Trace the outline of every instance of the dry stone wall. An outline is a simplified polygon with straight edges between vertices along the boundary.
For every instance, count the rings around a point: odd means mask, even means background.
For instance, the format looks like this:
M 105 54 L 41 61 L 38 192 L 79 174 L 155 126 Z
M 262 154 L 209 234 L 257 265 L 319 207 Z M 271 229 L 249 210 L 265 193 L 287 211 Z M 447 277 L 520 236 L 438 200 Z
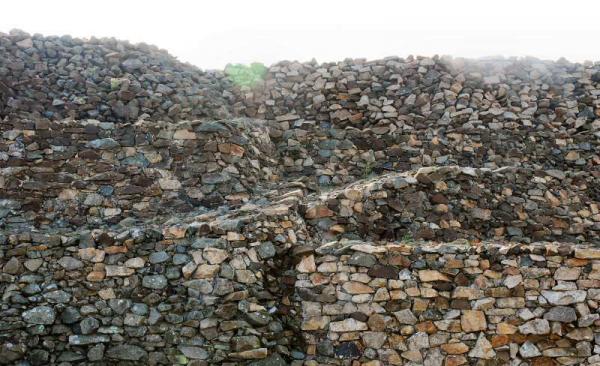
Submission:
M 303 254 L 302 248 L 308 247 L 308 234 L 295 208 L 305 189 L 298 185 L 276 193 L 278 198 L 261 205 L 249 204 L 232 213 L 216 211 L 197 216 L 192 220 L 122 228 L 118 231 L 103 230 L 58 234 L 43 232 L 23 232 L 0 236 L 3 262 L 1 276 L 2 306 L 0 310 L 1 364 L 45 365 L 97 364 L 202 365 L 211 364 L 232 365 L 253 363 L 257 365 L 287 365 L 282 356 L 289 357 L 299 333 L 293 329 L 291 300 L 283 300 L 293 293 L 295 276 L 285 276 L 285 268 L 293 268 L 291 252 Z
M 523 168 L 477 169 L 449 166 L 422 168 L 415 173 L 395 173 L 352 184 L 342 189 L 331 191 L 308 203 L 305 209 L 305 216 L 325 240 L 333 240 L 340 237 L 397 240 L 407 238 L 447 241 L 458 239 L 478 239 L 493 238 L 524 242 L 544 240 L 559 240 L 565 242 L 581 242 L 600 243 L 600 195 L 598 178 L 585 172 L 537 171 Z
M 511 124 L 495 130 L 461 125 L 444 127 L 434 123 L 415 128 L 402 129 L 395 126 L 372 127 L 321 128 L 313 122 L 299 121 L 289 125 L 271 123 L 272 140 L 277 143 L 282 160 L 282 168 L 288 177 L 313 176 L 321 186 L 344 186 L 366 177 L 393 171 L 415 170 L 425 166 L 455 165 L 469 167 L 483 167 L 494 169 L 510 166 L 534 169 L 551 169 L 565 171 L 587 171 L 598 176 L 600 141 L 597 135 L 587 132 L 570 134 L 549 129 L 537 130 Z
M 411 246 L 404 244 L 343 241 L 324 245 L 299 265 L 296 283 L 297 307 L 302 313 L 302 334 L 307 344 L 307 355 L 313 365 L 342 365 L 349 358 L 358 360 L 364 365 L 595 365 L 600 362 L 599 348 L 600 251 L 548 243 L 525 245 L 489 243 L 474 247 L 457 244 Z
M 416 57 L 317 63 L 282 62 L 270 67 L 264 81 L 252 87 L 238 87 L 220 72 L 203 72 L 151 46 L 108 39 L 81 40 L 68 37 L 47 37 L 14 31 L 0 37 L 0 365 L 251 365 L 256 366 L 379 365 L 600 365 L 600 152 L 600 64 L 529 59 L 473 60 Z
M 423 166 L 450 165 L 496 168 L 507 166 L 517 166 L 546 169 L 599 171 L 598 143 L 600 134 L 600 67 L 596 64 L 573 64 L 566 62 L 550 62 L 532 59 L 503 59 L 486 62 L 444 58 L 409 57 L 369 61 L 361 60 L 347 60 L 336 63 L 311 63 L 283 62 L 270 67 L 264 83 L 254 88 L 234 88 L 238 101 L 234 106 L 235 112 L 272 121 L 283 159 L 283 168 L 291 175 L 315 175 L 322 185 L 341 185 L 350 183 L 373 172 L 414 170 Z
M 126 218 L 151 218 L 169 211 L 183 213 L 202 207 L 213 207 L 225 204 L 233 206 L 249 200 L 250 196 L 263 185 L 280 179 L 277 156 L 266 127 L 258 120 L 239 119 L 230 121 L 184 121 L 174 124 L 159 122 L 144 122 L 116 125 L 112 123 L 93 120 L 77 121 L 24 121 L 0 123 L 0 190 L 0 221 L 5 225 L 66 226 L 71 227 L 86 226 L 95 227 L 117 223 Z

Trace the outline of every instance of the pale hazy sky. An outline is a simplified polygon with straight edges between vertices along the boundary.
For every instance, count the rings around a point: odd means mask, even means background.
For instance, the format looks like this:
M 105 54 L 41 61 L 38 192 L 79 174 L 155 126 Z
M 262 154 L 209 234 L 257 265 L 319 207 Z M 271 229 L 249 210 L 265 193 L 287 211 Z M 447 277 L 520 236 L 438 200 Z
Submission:
M 242 0 L 188 1 L 78 0 L 17 0 L 3 2 L 0 31 L 6 32 L 14 28 L 46 35 L 70 34 L 77 37 L 104 36 L 154 44 L 167 50 L 181 60 L 190 62 L 202 68 L 222 68 L 229 62 L 247 63 L 257 61 L 270 64 L 283 59 L 304 61 L 315 58 L 319 61 L 335 61 L 350 57 L 379 58 L 392 55 L 448 55 L 468 57 L 479 57 L 496 55 L 513 56 L 533 56 L 546 59 L 556 59 L 562 56 L 572 61 L 600 60 L 600 2 L 593 0 L 496 0 L 384 1 L 370 0 Z

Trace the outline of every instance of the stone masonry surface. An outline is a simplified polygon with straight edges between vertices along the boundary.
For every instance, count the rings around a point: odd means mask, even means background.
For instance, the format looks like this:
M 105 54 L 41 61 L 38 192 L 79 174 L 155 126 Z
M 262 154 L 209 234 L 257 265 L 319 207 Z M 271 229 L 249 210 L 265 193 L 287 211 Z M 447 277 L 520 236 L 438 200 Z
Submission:
M 394 57 L 370 61 L 358 59 L 329 63 L 283 61 L 269 67 L 263 82 L 241 88 L 220 71 L 205 71 L 180 62 L 157 47 L 112 39 L 49 37 L 13 31 L 0 37 L 0 365 L 203 365 L 306 366 L 600 365 L 600 64 L 524 59 L 468 60 L 444 57 Z
M 321 246 L 311 258 L 312 268 L 301 265 L 297 267 L 296 289 L 298 300 L 295 305 L 302 316 L 301 327 L 309 355 L 320 364 L 340 364 L 339 358 L 356 358 L 369 365 L 465 365 L 475 363 L 489 365 L 521 364 L 550 365 L 594 364 L 599 362 L 597 339 L 600 262 L 589 258 L 599 257 L 600 250 L 579 249 L 553 243 L 528 245 L 486 243 L 476 246 L 453 244 L 416 246 L 392 243 L 375 244 L 361 241 L 340 241 Z

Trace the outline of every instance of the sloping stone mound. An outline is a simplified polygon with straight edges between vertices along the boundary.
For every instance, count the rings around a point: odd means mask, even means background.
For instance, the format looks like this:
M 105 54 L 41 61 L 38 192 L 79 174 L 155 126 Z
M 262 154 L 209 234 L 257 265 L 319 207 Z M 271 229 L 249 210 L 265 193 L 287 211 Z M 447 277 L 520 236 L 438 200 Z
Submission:
M 169 213 L 187 212 L 199 207 L 214 207 L 227 203 L 233 206 L 245 201 L 264 184 L 280 179 L 277 156 L 265 126 L 258 120 L 239 119 L 228 121 L 192 121 L 173 124 L 168 123 L 142 122 L 118 125 L 93 120 L 79 121 L 23 121 L 1 123 L 0 129 L 3 139 L 0 144 L 0 220 L 6 225 L 80 226 L 85 225 L 95 227 L 118 222 L 127 217 L 148 218 Z
M 77 119 L 93 118 L 103 121 L 136 121 L 139 117 L 155 120 L 176 121 L 201 117 L 224 118 L 229 116 L 229 102 L 227 101 L 229 82 L 220 72 L 204 72 L 195 67 L 180 62 L 166 52 L 153 46 L 142 44 L 133 45 L 127 42 L 110 39 L 96 39 L 84 40 L 68 37 L 45 37 L 14 30 L 9 34 L 0 34 L 0 117 L 10 115 L 42 117 L 60 120 L 69 117 Z
M 497 130 L 512 125 L 540 129 L 547 125 L 554 125 L 565 131 L 573 129 L 598 131 L 598 122 L 593 123 L 599 115 L 597 89 L 600 82 L 600 66 L 596 63 L 576 64 L 563 61 L 554 62 L 529 58 L 509 59 L 470 60 L 434 57 L 411 57 L 405 58 L 391 57 L 380 60 L 349 59 L 335 63 L 303 63 L 286 61 L 271 66 L 263 84 L 253 89 L 246 87 L 234 89 L 240 100 L 235 105 L 235 112 L 254 117 L 287 122 L 300 120 L 315 121 L 323 126 L 354 127 L 413 126 L 423 128 L 425 124 L 435 122 L 441 126 L 448 126 L 459 122 Z

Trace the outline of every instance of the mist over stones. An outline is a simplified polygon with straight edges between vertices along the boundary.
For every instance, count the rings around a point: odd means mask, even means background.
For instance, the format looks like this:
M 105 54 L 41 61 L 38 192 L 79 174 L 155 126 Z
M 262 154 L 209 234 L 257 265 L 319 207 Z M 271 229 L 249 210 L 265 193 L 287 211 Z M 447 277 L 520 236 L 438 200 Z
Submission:
M 240 100 L 234 105 L 234 112 L 274 121 L 277 136 L 281 136 L 286 147 L 282 153 L 284 170 L 291 176 L 316 175 L 320 184 L 337 186 L 388 170 L 401 171 L 435 165 L 497 168 L 507 166 L 518 166 L 559 171 L 576 170 L 598 171 L 599 104 L 598 99 L 600 72 L 598 64 L 575 64 L 527 59 L 502 59 L 470 61 L 461 59 L 414 57 L 403 58 L 391 57 L 381 60 L 347 60 L 335 63 L 315 63 L 282 62 L 272 66 L 263 84 L 253 89 L 239 88 L 233 89 Z
M 0 293 L 0 364 L 37 365 L 353 365 L 600 365 L 599 136 L 599 65 L 522 59 L 478 60 L 416 57 L 317 63 L 282 62 L 270 67 L 264 80 L 251 88 L 236 86 L 219 72 L 202 72 L 153 47 L 105 39 L 79 40 L 68 37 L 44 37 L 16 31 L 0 35 Z

